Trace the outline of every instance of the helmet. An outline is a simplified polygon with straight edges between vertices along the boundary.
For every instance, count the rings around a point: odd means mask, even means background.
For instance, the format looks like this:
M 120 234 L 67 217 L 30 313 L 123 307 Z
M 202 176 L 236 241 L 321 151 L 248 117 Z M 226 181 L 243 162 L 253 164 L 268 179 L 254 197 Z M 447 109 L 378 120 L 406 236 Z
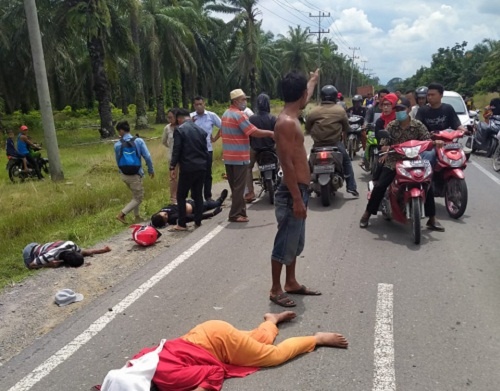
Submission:
M 416 94 L 417 98 L 422 97 L 427 97 L 428 88 L 425 86 L 421 86 L 416 89 Z
M 322 87 L 320 95 L 321 95 L 321 99 L 324 101 L 330 101 L 334 102 L 338 99 L 338 95 L 340 95 L 337 90 L 333 85 L 326 85 Z
M 338 92 L 338 99 L 342 98 L 343 96 L 341 92 Z
M 24 131 L 28 130 L 28 127 L 26 125 L 22 125 L 21 127 L 20 125 L 20 131 Z
M 149 225 L 140 225 L 134 224 L 129 227 L 134 229 L 132 235 L 134 241 L 141 246 L 147 247 L 148 246 L 153 245 L 162 234 L 154 227 Z
M 362 102 L 363 100 L 362 96 L 360 95 L 354 95 L 352 99 L 353 104 L 355 102 Z

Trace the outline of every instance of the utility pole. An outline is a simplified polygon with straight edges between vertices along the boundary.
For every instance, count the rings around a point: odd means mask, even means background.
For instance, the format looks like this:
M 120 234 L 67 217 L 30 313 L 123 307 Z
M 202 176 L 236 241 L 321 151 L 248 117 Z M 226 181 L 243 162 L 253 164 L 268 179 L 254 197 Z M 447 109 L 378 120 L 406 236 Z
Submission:
M 352 86 L 353 78 L 354 64 L 354 60 L 358 58 L 359 58 L 359 56 L 355 56 L 355 52 L 361 48 L 357 47 L 352 47 L 354 48 L 349 47 L 350 50 L 353 50 L 352 61 L 351 66 L 352 64 L 351 73 L 349 89 L 349 97 L 352 97 Z
M 309 13 L 309 17 L 312 18 L 318 18 L 318 31 L 316 32 L 312 32 L 309 30 L 310 35 L 311 34 L 318 34 L 318 56 L 317 67 L 320 68 L 321 66 L 321 34 L 326 34 L 330 32 L 329 29 L 325 31 L 321 27 L 321 19 L 326 17 L 330 17 L 330 13 L 327 14 L 321 11 L 318 11 L 318 15 L 311 15 L 313 14 Z M 317 98 L 318 104 L 320 101 L 320 83 L 321 71 L 320 74 L 318 78 L 317 89 Z
M 61 165 L 52 109 L 47 77 L 42 43 L 35 0 L 24 0 L 25 11 L 33 60 L 36 83 L 44 133 L 44 138 L 48 156 L 51 178 L 54 181 L 64 180 L 64 176 Z

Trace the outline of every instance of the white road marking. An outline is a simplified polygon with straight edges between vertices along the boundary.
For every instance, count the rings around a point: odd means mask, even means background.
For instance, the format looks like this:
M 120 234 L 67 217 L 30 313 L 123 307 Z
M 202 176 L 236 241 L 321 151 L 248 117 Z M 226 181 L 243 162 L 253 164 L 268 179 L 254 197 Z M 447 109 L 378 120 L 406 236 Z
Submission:
M 62 348 L 52 356 L 26 376 L 15 385 L 8 390 L 11 391 L 27 391 L 47 375 L 59 365 L 65 361 L 102 330 L 119 314 L 125 310 L 176 268 L 187 260 L 224 229 L 224 225 L 219 225 L 194 245 L 180 255 L 156 274 L 132 292 L 114 307 L 112 311 L 107 312 L 93 323 L 83 332 L 67 345 Z
M 484 174 L 492 180 L 497 184 L 500 185 L 500 179 L 483 167 L 479 164 L 473 161 L 471 164 L 478 169 Z
M 373 391 L 396 391 L 394 360 L 394 347 L 393 324 L 393 285 L 380 283 L 378 286 L 378 295 L 376 313 L 374 353 L 374 364 L 375 368 L 374 372 Z

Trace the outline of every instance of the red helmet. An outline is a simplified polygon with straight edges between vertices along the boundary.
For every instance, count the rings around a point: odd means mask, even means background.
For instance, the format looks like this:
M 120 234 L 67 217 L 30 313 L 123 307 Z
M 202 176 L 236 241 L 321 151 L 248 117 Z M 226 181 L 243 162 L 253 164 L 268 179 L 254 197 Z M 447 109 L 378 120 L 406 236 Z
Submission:
M 343 96 L 341 92 L 338 92 L 338 99 L 342 98 Z
M 138 244 L 145 247 L 153 245 L 162 234 L 154 227 L 149 225 L 142 225 L 134 224 L 129 227 L 134 229 L 132 235 L 134 241 Z
M 28 127 L 26 125 L 22 125 L 21 127 L 20 125 L 20 131 L 24 131 L 28 130 Z

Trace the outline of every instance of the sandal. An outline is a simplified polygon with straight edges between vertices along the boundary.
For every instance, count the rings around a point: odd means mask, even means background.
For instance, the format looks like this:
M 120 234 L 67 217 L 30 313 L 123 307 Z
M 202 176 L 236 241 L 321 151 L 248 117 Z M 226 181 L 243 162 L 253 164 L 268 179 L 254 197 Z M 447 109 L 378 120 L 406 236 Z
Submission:
M 295 307 L 296 303 L 285 293 L 281 293 L 281 294 L 274 296 L 270 296 L 269 299 L 274 303 L 280 306 L 285 307 Z
M 229 221 L 232 222 L 236 222 L 240 223 L 249 222 L 249 218 L 245 216 L 240 216 L 236 218 L 230 218 Z

